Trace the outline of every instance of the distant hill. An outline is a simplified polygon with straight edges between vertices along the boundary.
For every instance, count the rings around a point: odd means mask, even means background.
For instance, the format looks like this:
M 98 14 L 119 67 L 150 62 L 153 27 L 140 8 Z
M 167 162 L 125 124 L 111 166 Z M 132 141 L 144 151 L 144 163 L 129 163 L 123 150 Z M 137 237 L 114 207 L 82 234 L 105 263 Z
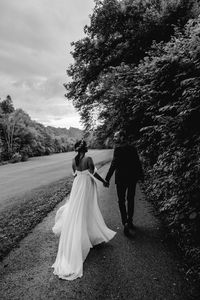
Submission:
M 78 128 L 72 127 L 68 128 L 70 129 L 64 128 L 58 128 L 50 126 L 47 126 L 46 128 L 50 134 L 56 136 L 54 137 L 59 136 L 63 136 L 75 139 L 76 140 L 77 140 L 81 139 L 83 135 L 83 131 Z
M 68 130 L 69 136 L 74 138 L 81 139 L 83 135 L 83 131 L 79 129 L 74 127 L 70 127 Z

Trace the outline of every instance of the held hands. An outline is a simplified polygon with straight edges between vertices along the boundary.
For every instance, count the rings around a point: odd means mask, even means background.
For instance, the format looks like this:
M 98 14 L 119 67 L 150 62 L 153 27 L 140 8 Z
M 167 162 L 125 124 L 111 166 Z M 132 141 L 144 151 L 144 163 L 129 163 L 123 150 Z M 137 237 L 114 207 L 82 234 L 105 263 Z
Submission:
M 105 188 L 106 186 L 108 189 L 109 185 L 109 182 L 105 180 L 104 180 L 103 184 Z

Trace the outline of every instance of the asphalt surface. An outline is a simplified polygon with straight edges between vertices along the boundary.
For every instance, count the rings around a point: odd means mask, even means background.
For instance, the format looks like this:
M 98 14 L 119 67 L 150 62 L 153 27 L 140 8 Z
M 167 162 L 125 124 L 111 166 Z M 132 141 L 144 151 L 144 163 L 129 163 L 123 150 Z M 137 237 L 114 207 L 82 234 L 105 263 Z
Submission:
M 53 275 L 53 270 L 51 267 L 55 259 L 58 245 L 58 240 L 53 234 L 51 230 L 54 223 L 54 219 L 57 208 L 53 211 L 25 238 L 21 242 L 18 248 L 14 250 L 5 258 L 0 266 L 0 300 L 28 299 L 54 299 L 58 300 L 85 299 L 104 299 L 108 300 L 115 299 L 137 300 L 142 299 L 147 300 L 170 300 L 177 299 L 184 300 L 189 299 L 187 284 L 179 271 L 179 262 L 175 256 L 162 241 L 162 234 L 159 223 L 154 217 L 151 212 L 151 208 L 144 198 L 138 185 L 135 202 L 135 215 L 134 222 L 137 227 L 136 236 L 133 238 L 128 238 L 124 236 L 119 213 L 114 182 L 113 181 L 109 189 L 104 188 L 101 183 L 98 184 L 99 192 L 99 204 L 106 223 L 109 227 L 117 232 L 116 236 L 108 243 L 92 249 L 89 254 L 84 263 L 84 269 L 82 278 L 71 281 L 60 280 L 57 276 Z M 101 169 L 101 175 L 104 176 L 108 168 L 108 165 Z
M 0 210 L 6 207 L 11 201 L 14 202 L 19 196 L 43 185 L 45 185 L 63 178 L 71 174 L 72 170 L 71 166 L 72 159 L 75 155 L 75 152 L 68 152 L 66 153 L 56 154 L 48 156 L 37 157 L 29 159 L 27 162 L 22 162 L 14 164 L 9 164 L 0 166 Z M 112 157 L 112 150 L 89 150 L 87 154 L 93 157 L 95 164 L 105 159 Z

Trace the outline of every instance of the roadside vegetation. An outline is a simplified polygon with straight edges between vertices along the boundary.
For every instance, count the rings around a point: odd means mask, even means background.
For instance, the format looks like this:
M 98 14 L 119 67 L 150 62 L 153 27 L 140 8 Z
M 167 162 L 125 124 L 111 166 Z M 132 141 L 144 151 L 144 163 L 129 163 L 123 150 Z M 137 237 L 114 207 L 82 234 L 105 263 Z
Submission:
M 198 1 L 172 0 L 120 0 L 97 1 L 91 19 L 91 24 L 84 27 L 85 37 L 78 41 L 72 43 L 74 63 L 66 70 L 72 81 L 66 84 L 66 95 L 80 112 L 86 132 L 92 130 L 97 144 L 110 144 L 115 130 L 122 129 L 126 130 L 131 140 L 136 144 L 144 164 L 146 176 L 145 187 L 146 193 L 166 227 L 169 234 L 187 259 L 188 265 L 187 275 L 194 275 L 195 280 L 200 284 L 200 168 L 200 133 L 198 124 L 200 115 L 200 6 Z
M 0 164 L 3 164 L 7 162 L 15 163 L 21 161 L 26 161 L 30 157 L 48 155 L 54 153 L 58 153 L 72 151 L 74 146 L 75 141 L 82 137 L 82 130 L 72 127 L 68 129 L 64 128 L 56 128 L 49 126 L 46 127 L 38 122 L 32 120 L 28 114 L 21 109 L 14 109 L 12 98 L 8 95 L 6 99 L 0 101 Z

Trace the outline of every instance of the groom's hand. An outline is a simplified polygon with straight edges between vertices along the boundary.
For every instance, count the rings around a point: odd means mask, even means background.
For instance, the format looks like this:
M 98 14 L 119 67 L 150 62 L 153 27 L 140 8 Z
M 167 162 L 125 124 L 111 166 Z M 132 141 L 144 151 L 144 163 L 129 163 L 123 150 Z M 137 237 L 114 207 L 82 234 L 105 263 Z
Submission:
M 109 187 L 109 182 L 108 181 L 104 181 L 103 185 L 105 186 L 103 187 Z

